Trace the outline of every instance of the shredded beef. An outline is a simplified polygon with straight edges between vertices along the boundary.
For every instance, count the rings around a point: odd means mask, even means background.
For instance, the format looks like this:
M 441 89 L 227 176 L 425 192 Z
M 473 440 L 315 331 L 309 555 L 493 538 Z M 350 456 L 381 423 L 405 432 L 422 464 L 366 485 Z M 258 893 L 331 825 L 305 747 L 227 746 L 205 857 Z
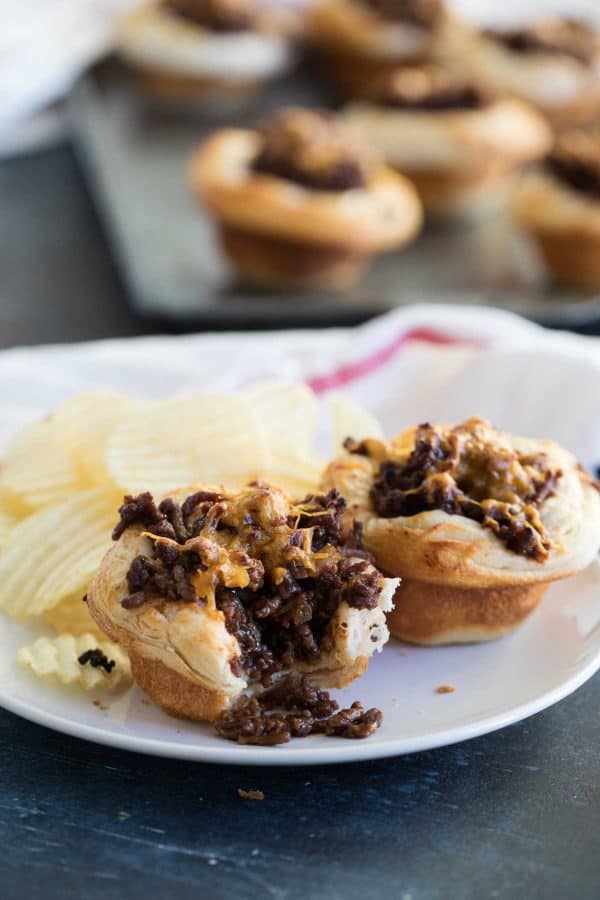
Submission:
M 312 549 L 315 553 L 329 543 L 336 545 L 341 543 L 343 524 L 343 514 L 347 504 L 337 490 L 333 489 L 325 495 L 308 495 L 298 505 L 300 512 L 294 527 L 302 529 L 313 527 Z
M 121 601 L 124 608 L 131 609 L 142 605 L 151 595 L 158 595 L 168 600 L 194 602 L 204 602 L 205 598 L 199 598 L 189 580 L 189 575 L 205 567 L 199 555 L 194 549 L 181 551 L 172 545 L 157 539 L 154 544 L 154 556 L 152 560 L 143 555 L 138 555 L 132 562 L 127 574 L 127 584 L 130 594 Z
M 510 30 L 486 30 L 486 35 L 513 52 L 528 54 L 541 53 L 563 55 L 586 65 L 591 64 L 597 51 L 594 28 L 582 21 L 571 19 L 548 19 L 522 28 Z
M 387 20 L 407 23 L 427 28 L 432 28 L 438 25 L 445 17 L 445 5 L 443 0 L 364 0 L 378 15 Z
M 131 610 L 136 609 L 142 606 L 146 603 L 148 598 L 143 591 L 139 591 L 124 598 L 121 603 L 124 609 Z
M 370 494 L 375 512 L 383 518 L 409 517 L 425 511 L 440 510 L 451 515 L 461 515 L 478 522 L 491 530 L 513 552 L 541 561 L 547 557 L 551 543 L 537 514 L 537 509 L 555 490 L 562 471 L 549 469 L 544 454 L 533 457 L 516 453 L 489 443 L 477 436 L 477 429 L 483 423 L 467 423 L 452 430 L 436 428 L 426 423 L 417 428 L 413 451 L 407 456 L 393 457 L 380 461 Z M 347 443 L 351 452 L 364 452 L 359 444 Z
M 325 718 L 330 716 L 339 709 L 337 702 L 330 697 L 328 692 L 317 688 L 311 680 L 305 676 L 293 675 L 281 680 L 274 686 L 264 691 L 259 696 L 259 702 L 263 708 L 274 708 L 281 707 L 289 710 L 300 709 L 308 711 L 316 718 Z
M 280 680 L 277 684 L 254 697 L 242 696 L 232 708 L 223 712 L 216 723 L 216 731 L 222 737 L 242 744 L 275 745 L 289 742 L 292 737 L 303 737 L 316 733 L 347 738 L 367 738 L 382 724 L 383 714 L 375 708 L 366 710 L 359 702 L 354 702 L 350 708 L 340 710 L 336 701 L 332 699 L 327 691 L 317 689 L 307 676 L 292 675 Z
M 345 191 L 365 186 L 369 172 L 369 165 L 362 150 L 353 144 L 348 135 L 341 130 L 333 115 L 328 110 L 309 110 L 289 108 L 281 111 L 263 126 L 261 133 L 261 147 L 252 165 L 254 171 L 292 181 L 304 187 L 320 191 Z
M 341 555 L 330 566 L 322 569 L 319 579 L 309 575 L 292 576 L 289 571 L 281 584 L 265 583 L 260 591 L 254 594 L 246 589 L 231 589 L 219 585 L 215 597 L 217 608 L 223 613 L 228 631 L 236 637 L 242 651 L 242 659 L 236 667 L 238 673 L 243 670 L 251 679 L 268 685 L 275 674 L 299 661 L 307 662 L 318 658 L 322 652 L 331 649 L 331 637 L 329 631 L 330 621 L 341 601 L 356 609 L 372 609 L 377 605 L 380 589 L 380 575 L 368 560 Z
M 238 743 L 271 746 L 289 742 L 292 736 L 291 729 L 284 715 L 280 713 L 266 713 L 255 697 L 243 697 L 233 708 L 222 713 L 215 725 L 215 730 L 220 736 Z
M 136 593 L 144 590 L 152 578 L 155 572 L 155 567 L 148 558 L 142 555 L 138 555 L 132 562 L 127 574 L 127 584 L 130 594 Z
M 118 540 L 127 529 L 134 525 L 141 525 L 154 535 L 176 541 L 181 544 L 198 535 L 206 524 L 209 511 L 211 512 L 211 525 L 218 528 L 220 509 L 218 505 L 221 495 L 215 492 L 199 491 L 192 495 L 181 505 L 166 497 L 157 507 L 150 492 L 141 493 L 135 497 L 128 495 L 124 498 L 124 504 L 119 508 L 120 520 L 113 530 L 113 540 Z
M 219 32 L 238 32 L 248 30 L 253 27 L 253 17 L 248 3 L 243 0 L 165 0 L 165 6 L 170 12 L 194 24 Z
M 165 515 L 160 512 L 156 506 L 152 496 L 148 491 L 135 496 L 128 495 L 124 498 L 124 502 L 119 509 L 120 519 L 112 534 L 113 540 L 118 540 L 125 531 L 134 524 L 139 524 L 158 535 L 175 539 L 176 535 L 174 528 Z
M 482 512 L 484 513 L 483 524 L 490 528 L 506 545 L 509 549 L 518 554 L 538 559 L 546 557 L 543 551 L 547 551 L 551 544 L 542 536 L 532 522 L 528 520 L 528 513 L 518 508 L 488 500 L 481 504 Z
M 181 504 L 168 497 L 157 508 L 150 494 L 126 498 L 115 534 L 119 536 L 126 528 L 141 524 L 147 531 L 152 551 L 133 558 L 126 576 L 127 594 L 121 602 L 124 609 L 135 610 L 147 603 L 180 602 L 205 604 L 204 586 L 222 615 L 226 627 L 239 643 L 240 655 L 230 663 L 234 674 L 268 686 L 278 674 L 298 664 L 314 661 L 333 647 L 331 622 L 342 602 L 357 610 L 376 608 L 383 582 L 369 555 L 361 549 L 362 527 L 356 523 L 345 535 L 342 524 L 346 503 L 337 491 L 307 496 L 298 503 L 277 506 L 277 495 L 264 486 L 254 485 L 234 497 L 203 491 L 193 494 Z M 155 536 L 154 527 L 169 531 L 170 537 Z M 208 573 L 198 582 L 198 573 Z
M 375 708 L 365 709 L 360 702 L 354 701 L 349 709 L 343 709 L 323 722 L 319 722 L 315 731 L 323 730 L 326 735 L 337 736 L 349 739 L 360 739 L 368 737 L 378 729 L 383 721 L 383 715 L 381 711 Z
M 88 664 L 95 668 L 103 668 L 109 675 L 116 664 L 114 660 L 109 660 L 102 650 L 98 648 L 93 648 L 85 651 L 78 657 L 78 661 L 81 666 Z
M 368 442 L 363 440 L 359 442 L 355 440 L 352 436 L 348 436 L 342 443 L 343 448 L 349 452 L 356 455 L 369 456 L 369 449 Z
M 600 128 L 594 132 L 574 131 L 565 133 L 559 137 L 552 151 L 545 160 L 545 167 L 552 175 L 573 190 L 586 196 L 591 200 L 600 201 Z
M 454 110 L 476 110 L 484 108 L 489 102 L 489 94 L 475 85 L 463 84 L 433 91 L 418 97 L 411 98 L 398 93 L 382 94 L 378 99 L 380 104 L 399 109 L 432 112 Z
M 376 104 L 397 109 L 432 112 L 454 110 L 476 110 L 485 108 L 495 99 L 495 95 L 487 88 L 440 66 L 427 65 L 398 68 L 375 82 L 369 91 L 369 95 Z
M 350 606 L 357 609 L 373 609 L 377 604 L 379 585 L 379 576 L 377 571 L 368 560 L 351 557 L 342 560 L 335 578 L 333 589 L 341 591 L 341 597 Z
M 364 182 L 359 166 L 349 161 L 340 162 L 321 174 L 311 173 L 303 170 L 291 161 L 280 156 L 276 152 L 265 146 L 255 160 L 253 166 L 254 171 L 272 175 L 291 181 L 314 190 L 338 192 L 344 191 L 363 186 Z

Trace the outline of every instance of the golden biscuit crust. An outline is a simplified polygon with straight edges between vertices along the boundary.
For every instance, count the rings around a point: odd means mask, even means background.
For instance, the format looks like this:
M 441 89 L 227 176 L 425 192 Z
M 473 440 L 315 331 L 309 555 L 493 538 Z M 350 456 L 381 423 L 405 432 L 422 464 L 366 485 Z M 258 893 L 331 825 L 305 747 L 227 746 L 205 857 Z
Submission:
M 157 704 L 173 716 L 212 721 L 251 685 L 245 675 L 233 673 L 231 663 L 243 656 L 237 638 L 227 630 L 223 613 L 212 604 L 161 599 L 159 603 L 146 602 L 134 607 L 124 608 L 122 602 L 130 593 L 127 583 L 127 574 L 134 559 L 152 553 L 152 544 L 142 525 L 132 525 L 126 529 L 105 557 L 88 590 L 88 606 L 90 613 L 102 630 L 123 646 L 130 658 L 133 677 Z M 313 661 L 298 661 L 293 668 L 325 687 L 343 687 L 358 677 L 367 669 L 369 655 L 388 638 L 384 612 L 389 610 L 397 581 L 383 581 L 379 575 L 381 585 L 378 606 L 362 609 L 351 607 L 344 601 L 340 602 L 330 621 L 330 648 Z M 169 495 L 178 503 L 198 490 L 213 491 L 213 487 L 198 486 Z M 284 493 L 261 486 L 256 491 L 269 491 L 274 504 L 283 503 L 282 510 L 288 509 Z
M 563 470 L 554 493 L 541 504 L 539 514 L 551 544 L 547 557 L 542 561 L 513 552 L 501 542 L 493 531 L 474 520 L 434 509 L 407 516 L 384 518 L 376 514 L 371 498 L 375 469 L 373 460 L 355 453 L 343 452 L 325 470 L 323 487 L 335 487 L 347 498 L 347 520 L 357 519 L 363 523 L 363 544 L 385 574 L 399 576 L 402 580 L 395 597 L 395 610 L 388 615 L 388 626 L 392 634 L 405 640 L 428 644 L 492 639 L 516 627 L 536 606 L 549 583 L 575 574 L 594 560 L 600 544 L 600 494 L 571 454 L 549 441 L 535 441 L 502 435 L 510 444 L 532 454 L 544 453 L 550 467 Z M 397 444 L 410 446 L 415 434 L 412 429 L 395 439 Z
M 234 129 L 225 129 L 218 132 L 200 147 L 192 157 L 189 166 L 189 176 L 192 189 L 218 220 L 230 227 L 258 234 L 274 236 L 281 240 L 297 241 L 307 244 L 341 248 L 359 254 L 367 254 L 392 248 L 406 242 L 416 235 L 422 223 L 422 213 L 416 191 L 407 179 L 385 167 L 379 166 L 364 188 L 346 192 L 312 191 L 294 183 L 268 174 L 252 172 L 251 165 L 260 148 L 260 137 L 257 132 Z

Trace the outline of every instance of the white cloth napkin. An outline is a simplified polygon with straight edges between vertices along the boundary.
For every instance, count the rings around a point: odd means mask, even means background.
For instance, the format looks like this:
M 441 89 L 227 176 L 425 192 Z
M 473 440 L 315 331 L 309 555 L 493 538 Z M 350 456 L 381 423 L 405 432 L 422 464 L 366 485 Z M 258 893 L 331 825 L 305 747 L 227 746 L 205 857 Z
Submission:
M 65 95 L 78 75 L 112 46 L 118 21 L 135 0 L 0 0 L 0 153 L 5 155 L 47 143 L 60 135 L 63 123 L 61 111 L 46 109 Z
M 494 309 L 421 305 L 397 310 L 355 328 L 329 330 L 216 334 L 115 340 L 73 345 L 12 349 L 0 354 L 0 446 L 21 424 L 44 415 L 66 397 L 91 388 L 109 387 L 149 399 L 177 392 L 211 388 L 228 390 L 262 378 L 309 382 L 321 397 L 333 388 L 377 414 L 390 436 L 410 424 L 427 420 L 456 422 L 474 415 L 486 416 L 500 427 L 525 435 L 553 438 L 576 453 L 588 467 L 600 465 L 600 419 L 597 415 L 597 398 L 600 394 L 600 339 L 548 331 L 511 314 Z
M 64 131 L 65 122 L 60 109 L 46 109 L 65 96 L 76 78 L 85 68 L 112 48 L 120 19 L 127 11 L 145 0 L 0 0 L 0 156 L 28 150 L 57 139 Z M 600 18 L 600 5 L 597 0 L 529 0 L 525 9 L 520 0 L 507 0 L 499 5 L 488 0 L 453 0 L 458 12 L 477 20 L 504 23 L 543 14 L 558 13 Z M 302 4 L 315 0 L 276 0 L 276 2 Z

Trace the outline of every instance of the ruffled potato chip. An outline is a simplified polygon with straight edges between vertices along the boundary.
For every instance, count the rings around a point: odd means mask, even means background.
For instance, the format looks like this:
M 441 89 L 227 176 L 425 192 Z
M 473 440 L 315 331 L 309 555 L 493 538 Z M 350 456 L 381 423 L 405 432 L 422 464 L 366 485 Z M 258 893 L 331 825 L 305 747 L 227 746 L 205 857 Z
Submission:
M 297 456 L 313 454 L 318 414 L 318 403 L 312 390 L 304 384 L 298 383 L 289 384 L 275 381 L 266 381 L 249 386 L 242 391 L 241 396 L 249 405 L 266 437 L 267 447 L 276 455 L 280 455 L 286 451 Z
M 221 484 L 233 489 L 262 476 L 267 455 L 266 440 L 244 400 L 238 395 L 200 393 L 174 397 L 151 405 L 133 414 L 114 431 L 108 443 L 106 458 L 108 469 L 116 483 L 125 491 L 134 494 L 147 489 L 159 498 L 177 487 L 199 483 Z
M 56 435 L 48 420 L 25 426 L 10 440 L 4 452 L 2 469 L 0 475 L 0 490 L 14 497 L 16 501 L 32 509 L 50 505 L 60 502 L 85 486 L 85 481 L 71 455 Z
M 0 497 L 0 551 L 8 539 L 12 531 L 20 519 L 8 508 L 3 503 Z
M 40 678 L 54 677 L 63 684 L 68 685 L 78 683 L 86 690 L 103 689 L 112 690 L 122 683 L 128 683 L 131 679 L 130 667 L 128 657 L 118 645 L 105 639 L 100 641 L 91 632 L 76 636 L 69 634 L 61 634 L 52 638 L 42 636 L 30 645 L 21 648 L 17 656 L 18 661 Z M 82 664 L 78 660 L 85 651 L 97 649 L 103 653 L 109 662 L 115 662 L 109 673 L 101 666 L 94 667 L 90 663 Z
M 0 506 L 5 516 L 16 522 L 31 514 L 32 510 L 30 506 L 21 498 L 8 489 L 2 482 L 1 475 L 3 467 L 0 463 Z
M 57 503 L 76 492 L 97 484 L 106 483 L 110 478 L 105 463 L 105 449 L 110 435 L 117 425 L 142 404 L 124 395 L 112 391 L 98 390 L 77 395 L 65 401 L 43 420 L 27 425 L 16 434 L 7 445 L 0 474 L 0 493 L 4 493 L 16 509 L 28 511 Z
M 143 403 L 125 395 L 110 390 L 97 390 L 76 395 L 63 402 L 48 418 L 47 422 L 78 467 L 84 479 L 91 484 L 101 483 L 110 477 L 105 465 L 105 453 L 108 440 L 112 431 L 134 411 L 142 408 Z
M 85 593 L 89 581 L 111 543 L 111 531 L 117 519 L 116 511 L 120 501 L 119 495 L 109 491 L 94 489 L 77 493 L 61 503 L 38 511 L 17 525 L 13 530 L 0 555 L 0 610 L 13 617 L 21 619 L 40 614 L 55 607 L 67 598 Z
M 282 488 L 293 498 L 298 500 L 311 493 L 317 492 L 323 469 L 321 461 L 314 456 L 304 456 L 280 454 L 271 458 L 263 476 L 263 480 Z
M 83 599 L 83 595 L 78 593 L 61 601 L 58 605 L 46 611 L 43 615 L 44 620 L 57 634 L 68 633 L 76 636 L 86 633 L 91 633 L 101 639 L 105 638 L 104 634 L 90 615 L 87 605 Z
M 384 435 L 381 423 L 373 414 L 341 393 L 335 392 L 329 392 L 327 397 L 332 423 L 332 436 L 334 452 L 338 452 L 346 438 L 351 437 L 357 440 L 369 437 L 383 439 Z

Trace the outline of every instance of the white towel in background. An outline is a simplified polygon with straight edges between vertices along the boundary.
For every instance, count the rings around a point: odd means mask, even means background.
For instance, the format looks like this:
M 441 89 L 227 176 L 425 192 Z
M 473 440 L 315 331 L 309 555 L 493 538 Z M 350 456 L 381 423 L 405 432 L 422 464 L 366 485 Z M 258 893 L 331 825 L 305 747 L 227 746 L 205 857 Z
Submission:
M 228 391 L 262 378 L 308 382 L 320 397 L 331 389 L 338 390 L 382 419 L 390 436 L 416 421 L 459 421 L 475 414 L 487 417 L 500 427 L 518 434 L 550 437 L 575 452 L 586 466 L 595 468 L 600 461 L 600 420 L 595 413 L 600 385 L 600 339 L 546 330 L 505 311 L 478 307 L 422 304 L 398 309 L 353 328 L 151 337 L 4 350 L 0 355 L 0 443 L 28 421 L 42 417 L 73 392 L 109 387 L 148 399 L 206 388 Z

